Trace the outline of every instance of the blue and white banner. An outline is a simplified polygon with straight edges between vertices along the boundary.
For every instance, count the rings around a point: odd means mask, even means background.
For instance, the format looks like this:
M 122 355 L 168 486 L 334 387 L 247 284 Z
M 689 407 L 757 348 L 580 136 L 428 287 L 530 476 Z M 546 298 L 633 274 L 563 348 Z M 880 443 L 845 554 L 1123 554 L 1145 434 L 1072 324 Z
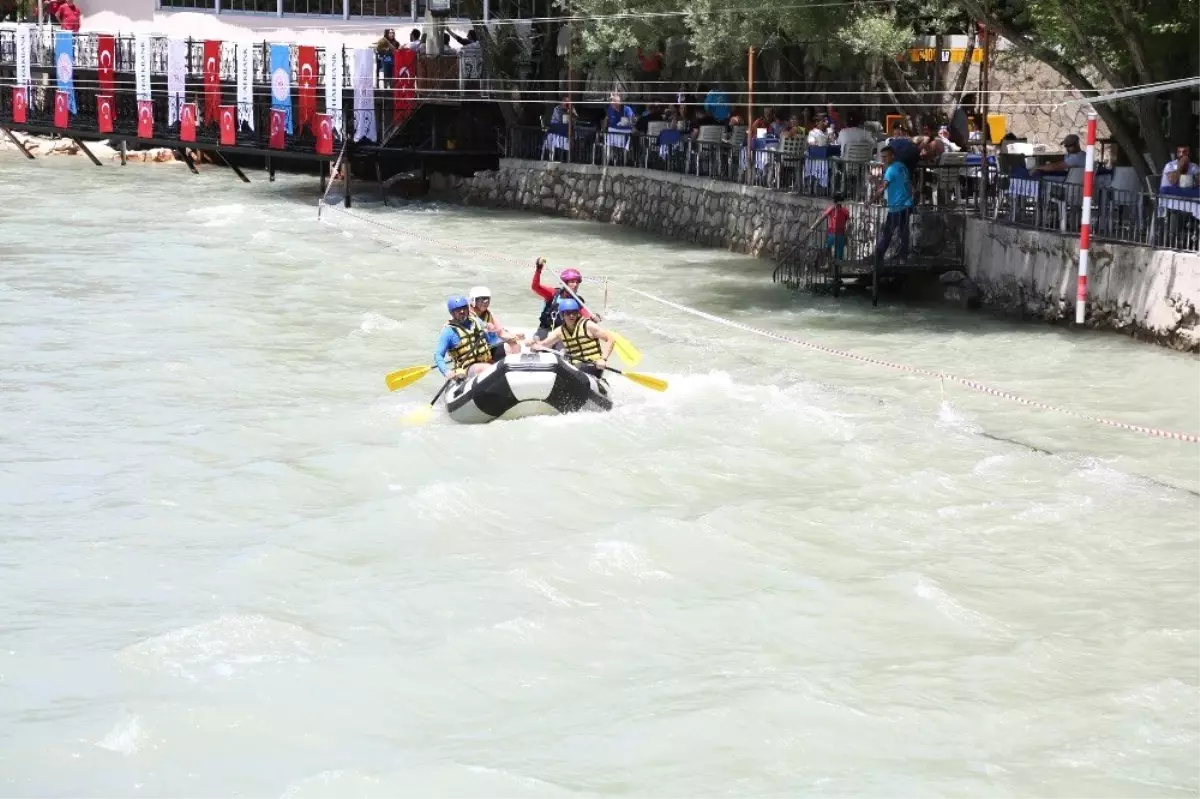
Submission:
M 286 131 L 289 135 L 293 134 L 293 122 L 291 92 L 292 75 L 290 61 L 290 45 L 284 44 L 271 44 L 270 49 L 270 68 L 271 108 L 285 112 L 286 118 Z
M 67 31 L 58 31 L 55 35 L 55 58 L 57 77 L 57 89 L 66 94 L 69 99 L 69 109 L 72 114 L 77 114 L 77 107 L 73 81 L 74 49 L 74 33 Z

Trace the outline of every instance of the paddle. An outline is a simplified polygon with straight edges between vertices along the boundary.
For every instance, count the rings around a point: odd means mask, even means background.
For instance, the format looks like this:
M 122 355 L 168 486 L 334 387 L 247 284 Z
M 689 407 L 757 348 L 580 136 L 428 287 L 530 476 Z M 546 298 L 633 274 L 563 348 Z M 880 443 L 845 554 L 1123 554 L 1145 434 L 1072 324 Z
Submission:
M 662 379 L 648 374 L 631 372 L 626 373 L 612 367 L 606 367 L 605 371 L 613 372 L 622 376 L 638 384 L 656 391 L 665 392 L 668 387 L 668 382 Z
M 435 368 L 435 366 L 416 366 L 405 368 L 389 374 L 385 378 L 389 391 L 394 391 L 412 384 L 418 381 Z
M 635 366 L 642 358 L 641 353 L 622 335 L 611 330 L 614 340 L 614 348 L 620 358 L 629 366 Z M 561 275 L 557 271 L 551 270 L 552 272 L 567 291 L 583 308 L 587 307 L 574 291 L 562 280 Z
M 430 402 L 409 413 L 403 418 L 402 423 L 406 425 L 420 425 L 425 423 L 431 418 L 434 407 L 438 400 L 450 385 L 456 381 L 452 378 L 445 382 Z

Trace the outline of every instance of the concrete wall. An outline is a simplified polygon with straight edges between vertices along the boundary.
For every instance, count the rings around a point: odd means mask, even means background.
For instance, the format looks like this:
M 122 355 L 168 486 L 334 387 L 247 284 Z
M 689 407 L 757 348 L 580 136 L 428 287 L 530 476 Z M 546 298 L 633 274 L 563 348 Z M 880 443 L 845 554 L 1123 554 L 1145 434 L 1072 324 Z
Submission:
M 1091 327 L 1117 330 L 1181 350 L 1200 351 L 1200 255 L 1131 245 L 1092 242 L 1088 273 L 1089 299 L 1086 323 Z M 1049 321 L 1073 323 L 1078 269 L 1078 236 L 1012 228 L 975 219 L 968 221 L 966 246 L 968 275 L 980 292 L 983 306 L 1010 314 Z

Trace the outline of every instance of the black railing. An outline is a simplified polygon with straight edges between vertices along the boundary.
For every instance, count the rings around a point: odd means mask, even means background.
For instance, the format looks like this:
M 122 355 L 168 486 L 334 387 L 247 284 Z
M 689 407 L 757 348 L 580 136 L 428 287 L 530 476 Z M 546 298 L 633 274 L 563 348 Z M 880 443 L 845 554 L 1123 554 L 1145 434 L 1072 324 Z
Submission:
M 652 136 L 633 131 L 610 134 L 588 125 L 574 125 L 570 141 L 561 126 L 510 128 L 504 148 L 507 157 L 635 168 L 684 174 L 821 198 L 840 194 L 848 202 L 868 202 L 878 187 L 883 164 L 872 161 L 851 161 L 837 157 L 813 158 L 803 146 L 784 146 L 774 149 L 747 149 L 743 140 L 710 140 L 668 130 Z M 1105 175 L 1098 175 L 1092 204 L 1091 231 L 1098 240 L 1190 251 L 1200 250 L 1200 195 L 1196 191 L 1140 192 L 1110 188 Z M 1001 171 L 989 161 L 987 197 L 983 216 L 1000 223 L 1078 236 L 1082 214 L 1082 185 L 1059 177 L 1020 178 Z M 917 208 L 980 212 L 981 157 L 969 162 L 961 153 L 955 163 L 919 164 L 912 174 L 914 199 Z

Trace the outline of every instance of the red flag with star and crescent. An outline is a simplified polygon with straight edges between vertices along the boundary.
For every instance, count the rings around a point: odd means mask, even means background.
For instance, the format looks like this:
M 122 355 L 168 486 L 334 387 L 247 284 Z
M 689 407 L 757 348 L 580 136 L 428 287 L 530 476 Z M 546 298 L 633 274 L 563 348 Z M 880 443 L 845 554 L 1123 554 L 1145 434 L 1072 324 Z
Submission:
M 220 74 L 220 41 L 206 40 L 204 44 L 203 63 L 203 72 L 205 107 L 205 119 L 216 122 L 219 118 L 219 113 L 221 97 Z
M 415 110 L 415 78 L 417 55 L 415 50 L 408 48 L 403 48 L 395 52 L 394 58 L 393 109 L 393 124 L 399 124 L 406 120 Z
M 27 123 L 28 96 L 26 87 L 14 87 L 12 94 L 12 117 L 14 122 L 23 123 Z
M 220 135 L 219 142 L 223 145 L 232 145 L 236 144 L 236 107 L 231 105 L 227 106 L 219 106 L 219 115 Z
M 113 116 L 114 104 L 112 96 L 100 94 L 96 96 L 97 104 L 97 116 L 98 132 L 103 133 L 113 133 Z
M 67 93 L 62 91 L 55 91 L 54 114 L 54 127 L 65 128 L 69 126 L 69 114 L 70 102 Z
M 286 145 L 285 139 L 286 119 L 287 112 L 282 109 L 271 108 L 270 113 L 270 124 L 269 147 L 273 149 L 284 149 Z
M 315 46 L 299 46 L 297 52 L 298 86 L 298 112 L 296 133 L 301 132 L 306 125 L 312 126 L 314 122 L 314 116 L 316 112 L 317 63 Z
M 97 69 L 100 93 L 106 95 L 112 95 L 114 90 L 115 60 L 115 38 L 111 35 L 98 35 L 97 40 Z
M 196 140 L 196 125 L 198 108 L 196 103 L 186 103 L 181 106 L 180 113 L 180 138 L 182 141 L 193 142 Z
M 138 100 L 138 117 L 137 136 L 140 138 L 153 138 L 153 103 L 149 100 Z
M 316 114 L 314 117 L 314 123 L 316 127 L 316 146 L 315 151 L 320 154 L 332 155 L 333 145 L 333 128 L 332 115 L 328 114 Z

